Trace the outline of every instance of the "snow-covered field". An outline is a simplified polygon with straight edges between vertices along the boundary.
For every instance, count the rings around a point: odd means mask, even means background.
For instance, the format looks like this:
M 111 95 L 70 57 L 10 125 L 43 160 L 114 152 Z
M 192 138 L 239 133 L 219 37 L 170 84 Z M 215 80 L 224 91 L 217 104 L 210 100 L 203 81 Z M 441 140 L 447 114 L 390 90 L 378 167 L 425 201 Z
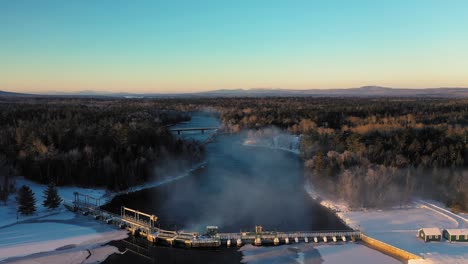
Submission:
M 50 210 L 42 206 L 43 192 L 46 186 L 32 182 L 21 177 L 16 180 L 17 189 L 26 184 L 35 194 L 37 210 L 36 214 L 29 216 L 16 215 L 17 205 L 14 194 L 10 196 L 7 205 L 0 205 L 0 261 L 6 261 L 10 263 L 81 263 L 86 260 L 95 262 L 104 260 L 107 256 L 117 251 L 116 247 L 108 246 L 101 246 L 111 241 L 125 238 L 127 235 L 125 231 L 121 231 L 93 220 L 89 217 L 80 216 L 68 211 L 62 206 L 54 210 Z M 105 193 L 104 189 L 88 189 L 76 187 L 58 187 L 59 194 L 65 202 L 73 202 L 75 191 L 98 198 L 104 197 Z
M 0 228 L 19 222 L 27 221 L 33 219 L 47 215 L 60 213 L 60 210 L 51 210 L 44 208 L 42 204 L 43 198 L 43 192 L 47 186 L 30 181 L 19 176 L 16 180 L 16 187 L 18 190 L 21 186 L 26 185 L 30 187 L 35 195 L 36 201 L 37 210 L 35 215 L 29 216 L 20 216 L 17 212 L 16 194 L 10 195 L 9 199 L 6 205 L 0 205 L 0 215 L 2 216 L 0 219 Z M 102 189 L 91 189 L 75 187 L 58 187 L 59 196 L 60 195 L 64 202 L 72 202 L 74 199 L 74 192 L 76 191 L 96 198 L 100 198 L 105 195 L 105 191 Z
M 78 216 L 70 212 L 60 212 L 59 214 L 8 227 L 0 229 L 0 261 L 7 259 L 7 263 L 54 263 L 81 263 L 90 256 L 99 260 L 104 260 L 108 255 L 102 253 L 107 252 L 111 254 L 117 251 L 117 248 L 110 246 L 102 246 L 110 241 L 115 240 L 123 239 L 127 237 L 127 232 L 113 228 L 94 221 L 88 217 Z M 99 256 L 93 256 L 94 252 L 99 252 Z
M 31 216 L 22 216 L 17 213 L 16 195 L 12 193 L 6 205 L 0 205 L 0 262 L 8 259 L 8 263 L 93 263 L 104 260 L 108 255 L 117 252 L 117 248 L 103 245 L 113 240 L 119 240 L 127 237 L 127 231 L 121 231 L 94 220 L 90 217 L 80 216 L 68 211 L 62 206 L 54 210 L 47 209 L 42 205 L 43 193 L 47 186 L 30 181 L 19 176 L 16 180 L 17 189 L 24 185 L 30 186 L 36 199 L 37 212 Z M 99 198 L 103 201 L 107 201 L 119 193 L 111 193 L 99 188 L 57 187 L 59 194 L 65 203 L 71 203 L 74 199 L 74 192 L 78 192 L 95 198 Z M 150 182 L 134 187 L 124 192 L 131 192 L 154 187 L 174 181 L 190 175 L 190 172 L 204 165 L 204 163 L 200 163 L 187 172 L 158 181 Z
M 412 204 L 403 208 L 394 208 L 382 210 L 365 210 L 365 209 L 353 211 L 349 210 L 344 201 L 335 201 L 329 197 L 325 197 L 321 195 L 308 184 L 304 187 L 312 198 L 320 200 L 321 204 L 333 210 L 337 211 L 337 215 L 341 218 L 351 227 L 360 229 L 366 234 L 393 246 L 400 248 L 425 258 L 421 261 L 410 261 L 410 263 L 443 263 L 464 264 L 468 263 L 468 242 L 457 242 L 451 243 L 446 241 L 425 243 L 417 237 L 417 229 L 425 227 L 436 227 L 442 230 L 448 228 L 466 228 L 468 225 L 468 220 L 465 214 L 455 214 L 451 212 L 442 204 L 432 201 L 427 201 L 417 200 Z
M 427 227 L 436 227 L 441 229 L 452 228 L 463 228 L 467 222 L 448 211 L 440 210 L 438 205 L 427 202 L 415 202 L 414 207 L 405 209 L 374 210 L 364 211 L 350 211 L 338 213 L 344 220 L 352 226 L 358 227 L 372 237 L 415 254 L 423 256 L 428 263 L 468 263 L 468 242 L 457 242 L 451 243 L 446 241 L 425 243 L 416 236 L 418 228 Z

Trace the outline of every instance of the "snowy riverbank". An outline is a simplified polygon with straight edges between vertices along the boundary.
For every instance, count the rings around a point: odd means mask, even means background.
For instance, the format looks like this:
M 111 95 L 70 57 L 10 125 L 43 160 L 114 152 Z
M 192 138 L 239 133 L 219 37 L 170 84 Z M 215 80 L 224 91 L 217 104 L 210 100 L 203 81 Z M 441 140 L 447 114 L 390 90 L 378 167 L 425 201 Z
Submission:
M 149 181 L 143 184 L 133 186 L 125 190 L 118 192 L 113 192 L 107 193 L 103 196 L 105 203 L 109 202 L 114 197 L 121 194 L 126 194 L 139 191 L 146 189 L 157 187 L 175 181 L 179 180 L 188 176 L 193 172 L 199 169 L 205 167 L 206 163 L 207 162 L 203 161 L 191 167 L 191 168 L 184 172 L 177 175 L 167 177 L 160 180 L 153 181 Z
M 335 244 L 331 245 L 321 243 L 317 244 L 313 243 L 301 243 L 274 247 L 255 247 L 251 245 L 243 246 L 240 250 L 243 254 L 242 263 L 255 264 L 284 263 L 317 263 L 334 264 L 346 262 L 351 263 L 371 264 L 375 263 L 390 264 L 397 264 L 402 262 L 368 247 L 362 244 L 356 243 Z M 300 153 L 300 136 L 277 134 L 272 138 L 265 137 L 263 134 L 251 134 L 241 143 L 245 146 L 250 146 L 268 148 L 290 152 L 299 155 Z M 337 203 L 320 197 L 311 184 L 305 184 L 306 191 L 312 198 L 320 202 L 320 204 L 336 212 L 348 210 L 345 202 Z
M 127 232 L 122 230 L 117 230 L 114 228 L 92 220 L 88 217 L 80 216 L 68 211 L 62 211 L 54 215 L 14 225 L 0 229 L 0 263 L 3 260 L 9 263 L 92 263 L 104 260 L 109 255 L 119 250 L 115 247 L 106 245 L 110 241 L 123 239 L 127 237 Z
M 291 152 L 295 154 L 300 154 L 300 136 L 293 135 L 284 133 L 277 129 L 269 128 L 270 129 L 265 129 L 254 132 L 255 131 L 248 131 L 245 139 L 242 144 L 246 146 L 264 147 L 268 148 L 281 150 Z
M 17 214 L 16 194 L 12 194 L 6 205 L 0 205 L 0 263 L 6 262 L 11 263 L 30 263 L 34 258 L 34 263 L 95 263 L 103 261 L 110 255 L 119 251 L 116 247 L 105 245 L 111 241 L 127 238 L 127 232 L 96 221 L 89 217 L 78 215 L 67 210 L 62 206 L 54 210 L 47 209 L 42 205 L 43 193 L 47 186 L 33 182 L 18 176 L 16 180 L 16 188 L 26 185 L 30 187 L 35 194 L 37 210 L 33 216 L 22 216 Z M 132 187 L 132 188 L 123 192 L 109 192 L 101 188 L 57 187 L 59 194 L 65 203 L 70 203 L 74 201 L 74 191 L 97 198 L 105 202 L 109 201 L 118 194 L 132 192 L 155 187 L 187 177 L 191 172 L 204 166 L 205 162 L 197 164 L 187 171 L 178 175 Z
M 43 199 L 43 193 L 47 186 L 42 184 L 39 184 L 21 177 L 17 177 L 15 185 L 17 190 L 24 185 L 29 186 L 35 195 L 37 211 L 33 216 L 23 216 L 17 213 L 17 209 L 16 194 L 11 194 L 6 204 L 0 205 L 0 228 L 14 224 L 29 221 L 50 215 L 60 214 L 65 210 L 62 206 L 58 209 L 54 210 L 49 210 L 42 205 Z M 106 192 L 104 189 L 96 188 L 84 188 L 67 186 L 65 187 L 57 187 L 59 195 L 65 203 L 71 203 L 74 199 L 74 192 L 77 192 L 97 198 L 101 198 L 105 196 Z
M 9 199 L 6 205 L 0 206 L 0 262 L 8 260 L 7 263 L 30 263 L 34 257 L 34 263 L 75 263 L 103 261 L 107 256 L 117 251 L 117 248 L 110 246 L 102 246 L 113 240 L 125 239 L 128 233 L 92 220 L 88 217 L 77 215 L 67 210 L 62 206 L 54 210 L 47 209 L 42 205 L 43 193 L 47 186 L 19 177 L 16 181 L 16 188 L 26 185 L 30 187 L 35 194 L 37 211 L 33 216 L 16 215 L 17 205 L 14 193 Z M 71 187 L 58 187 L 59 194 L 65 202 L 71 202 L 74 198 L 75 191 L 95 197 L 103 197 L 106 192 L 102 189 Z
M 304 186 L 310 196 L 318 201 L 324 206 L 335 211 L 340 218 L 350 227 L 359 229 L 368 235 L 389 244 L 423 257 L 424 260 L 411 261 L 408 263 L 439 263 L 468 264 L 468 242 L 450 243 L 446 241 L 426 243 L 417 237 L 417 229 L 425 227 L 436 227 L 441 229 L 452 228 L 466 228 L 468 225 L 468 220 L 465 215 L 452 213 L 442 204 L 432 201 L 426 201 L 416 200 L 411 204 L 403 208 L 392 208 L 381 210 L 368 210 L 364 209 L 356 210 L 350 210 L 345 201 L 336 201 L 330 197 L 322 195 L 315 189 L 312 184 L 309 183 Z
M 409 263 L 443 263 L 468 264 L 468 242 L 450 243 L 445 241 L 426 243 L 416 237 L 417 229 L 424 227 L 437 227 L 441 229 L 450 228 L 468 228 L 468 219 L 467 214 L 453 214 L 443 205 L 433 201 L 424 201 L 418 200 L 402 208 L 391 208 L 383 210 L 369 210 L 365 209 L 351 210 L 345 201 L 339 201 L 331 195 L 325 194 L 315 189 L 312 183 L 306 182 L 304 188 L 311 198 L 317 201 L 323 206 L 335 212 L 348 226 L 361 230 L 368 235 L 389 244 L 423 257 L 423 260 L 411 261 Z M 342 247 L 323 246 L 319 245 L 316 253 L 310 254 L 310 248 L 286 246 L 282 248 L 260 249 L 247 247 L 242 250 L 244 255 L 243 262 L 248 263 L 270 263 L 273 257 L 293 260 L 299 263 L 315 263 L 318 253 L 323 263 L 338 263 L 345 259 L 352 259 L 360 263 L 400 263 L 400 261 L 390 258 L 386 255 L 361 245 L 357 245 Z M 243 144 L 247 146 L 264 147 L 292 152 L 298 154 L 300 153 L 299 147 L 292 149 L 284 146 L 300 146 L 294 142 L 299 142 L 300 138 L 289 135 L 286 140 L 280 141 L 254 134 L 247 137 Z

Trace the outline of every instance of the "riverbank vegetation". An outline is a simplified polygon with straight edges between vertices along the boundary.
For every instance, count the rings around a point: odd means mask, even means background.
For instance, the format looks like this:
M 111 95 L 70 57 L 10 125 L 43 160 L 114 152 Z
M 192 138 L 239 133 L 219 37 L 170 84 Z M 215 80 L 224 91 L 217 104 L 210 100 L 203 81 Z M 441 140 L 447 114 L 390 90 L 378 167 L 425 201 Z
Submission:
M 444 202 L 455 210 L 468 210 L 468 154 L 467 150 L 468 122 L 468 99 L 420 98 L 331 98 L 297 97 L 293 98 L 191 98 L 120 100 L 73 99 L 30 99 L 19 102 L 6 101 L 1 104 L 0 121 L 3 125 L 0 129 L 0 156 L 9 161 L 8 165 L 27 177 L 44 183 L 51 179 L 61 184 L 104 185 L 111 189 L 122 189 L 150 177 L 153 166 L 167 163 L 171 160 L 194 162 L 203 157 L 203 149 L 196 143 L 176 140 L 165 126 L 190 118 L 185 113 L 191 111 L 213 111 L 219 113 L 225 131 L 236 132 L 246 129 L 258 130 L 268 127 L 276 127 L 295 135 L 301 135 L 301 156 L 306 167 L 307 175 L 317 187 L 346 200 L 354 207 L 375 207 L 405 204 L 415 195 L 436 199 Z
M 353 207 L 374 207 L 406 204 L 413 195 L 419 195 L 443 201 L 455 210 L 468 210 L 468 154 L 467 150 L 468 122 L 468 99 L 388 98 L 265 98 L 261 99 L 244 98 L 223 101 L 222 119 L 229 131 L 238 131 L 245 128 L 254 129 L 270 126 L 276 126 L 295 134 L 301 134 L 301 155 L 304 160 L 308 175 L 314 183 L 324 190 L 348 201 Z
M 124 100 L 68 99 L 20 99 L 0 103 L 0 151 L 1 189 L 8 193 L 6 186 L 10 186 L 11 175 L 22 175 L 29 179 L 46 184 L 52 182 L 58 185 L 103 186 L 113 190 L 124 189 L 147 180 L 157 178 L 159 173 L 186 168 L 203 159 L 203 148 L 199 143 L 175 139 L 166 126 L 191 118 L 187 115 L 173 110 L 165 110 L 156 102 Z

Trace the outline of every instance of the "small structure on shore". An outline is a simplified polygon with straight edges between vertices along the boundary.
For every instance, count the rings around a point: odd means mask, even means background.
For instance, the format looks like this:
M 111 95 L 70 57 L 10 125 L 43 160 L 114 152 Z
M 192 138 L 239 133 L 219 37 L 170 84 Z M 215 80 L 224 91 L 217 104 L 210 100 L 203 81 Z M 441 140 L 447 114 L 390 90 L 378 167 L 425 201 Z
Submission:
M 218 226 L 207 226 L 206 229 L 206 234 L 210 236 L 217 236 L 218 232 Z
M 443 237 L 447 240 L 451 242 L 468 242 L 468 229 L 446 229 L 444 230 L 443 231 Z
M 439 228 L 422 228 L 418 230 L 418 237 L 422 239 L 426 242 L 433 241 L 441 241 L 441 236 L 442 238 L 441 232 Z

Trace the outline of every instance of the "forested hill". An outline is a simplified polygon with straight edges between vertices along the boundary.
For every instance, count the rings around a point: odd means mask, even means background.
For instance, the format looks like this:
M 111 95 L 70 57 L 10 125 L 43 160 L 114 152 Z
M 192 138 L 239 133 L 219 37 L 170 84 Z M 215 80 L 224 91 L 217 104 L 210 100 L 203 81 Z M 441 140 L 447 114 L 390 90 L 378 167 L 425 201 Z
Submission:
M 23 175 L 30 179 L 44 183 L 52 181 L 60 185 L 71 184 L 90 186 L 105 186 L 111 189 L 123 189 L 151 178 L 158 177 L 154 167 L 170 169 L 171 160 L 176 159 L 180 161 L 175 167 L 182 168 L 203 159 L 203 147 L 196 143 L 177 140 L 168 130 L 166 125 L 189 119 L 191 117 L 174 111 L 162 110 L 158 102 L 78 99 L 74 100 L 27 99 L 26 100 L 0 104 L 0 167 L 0 172 L 4 175 Z

